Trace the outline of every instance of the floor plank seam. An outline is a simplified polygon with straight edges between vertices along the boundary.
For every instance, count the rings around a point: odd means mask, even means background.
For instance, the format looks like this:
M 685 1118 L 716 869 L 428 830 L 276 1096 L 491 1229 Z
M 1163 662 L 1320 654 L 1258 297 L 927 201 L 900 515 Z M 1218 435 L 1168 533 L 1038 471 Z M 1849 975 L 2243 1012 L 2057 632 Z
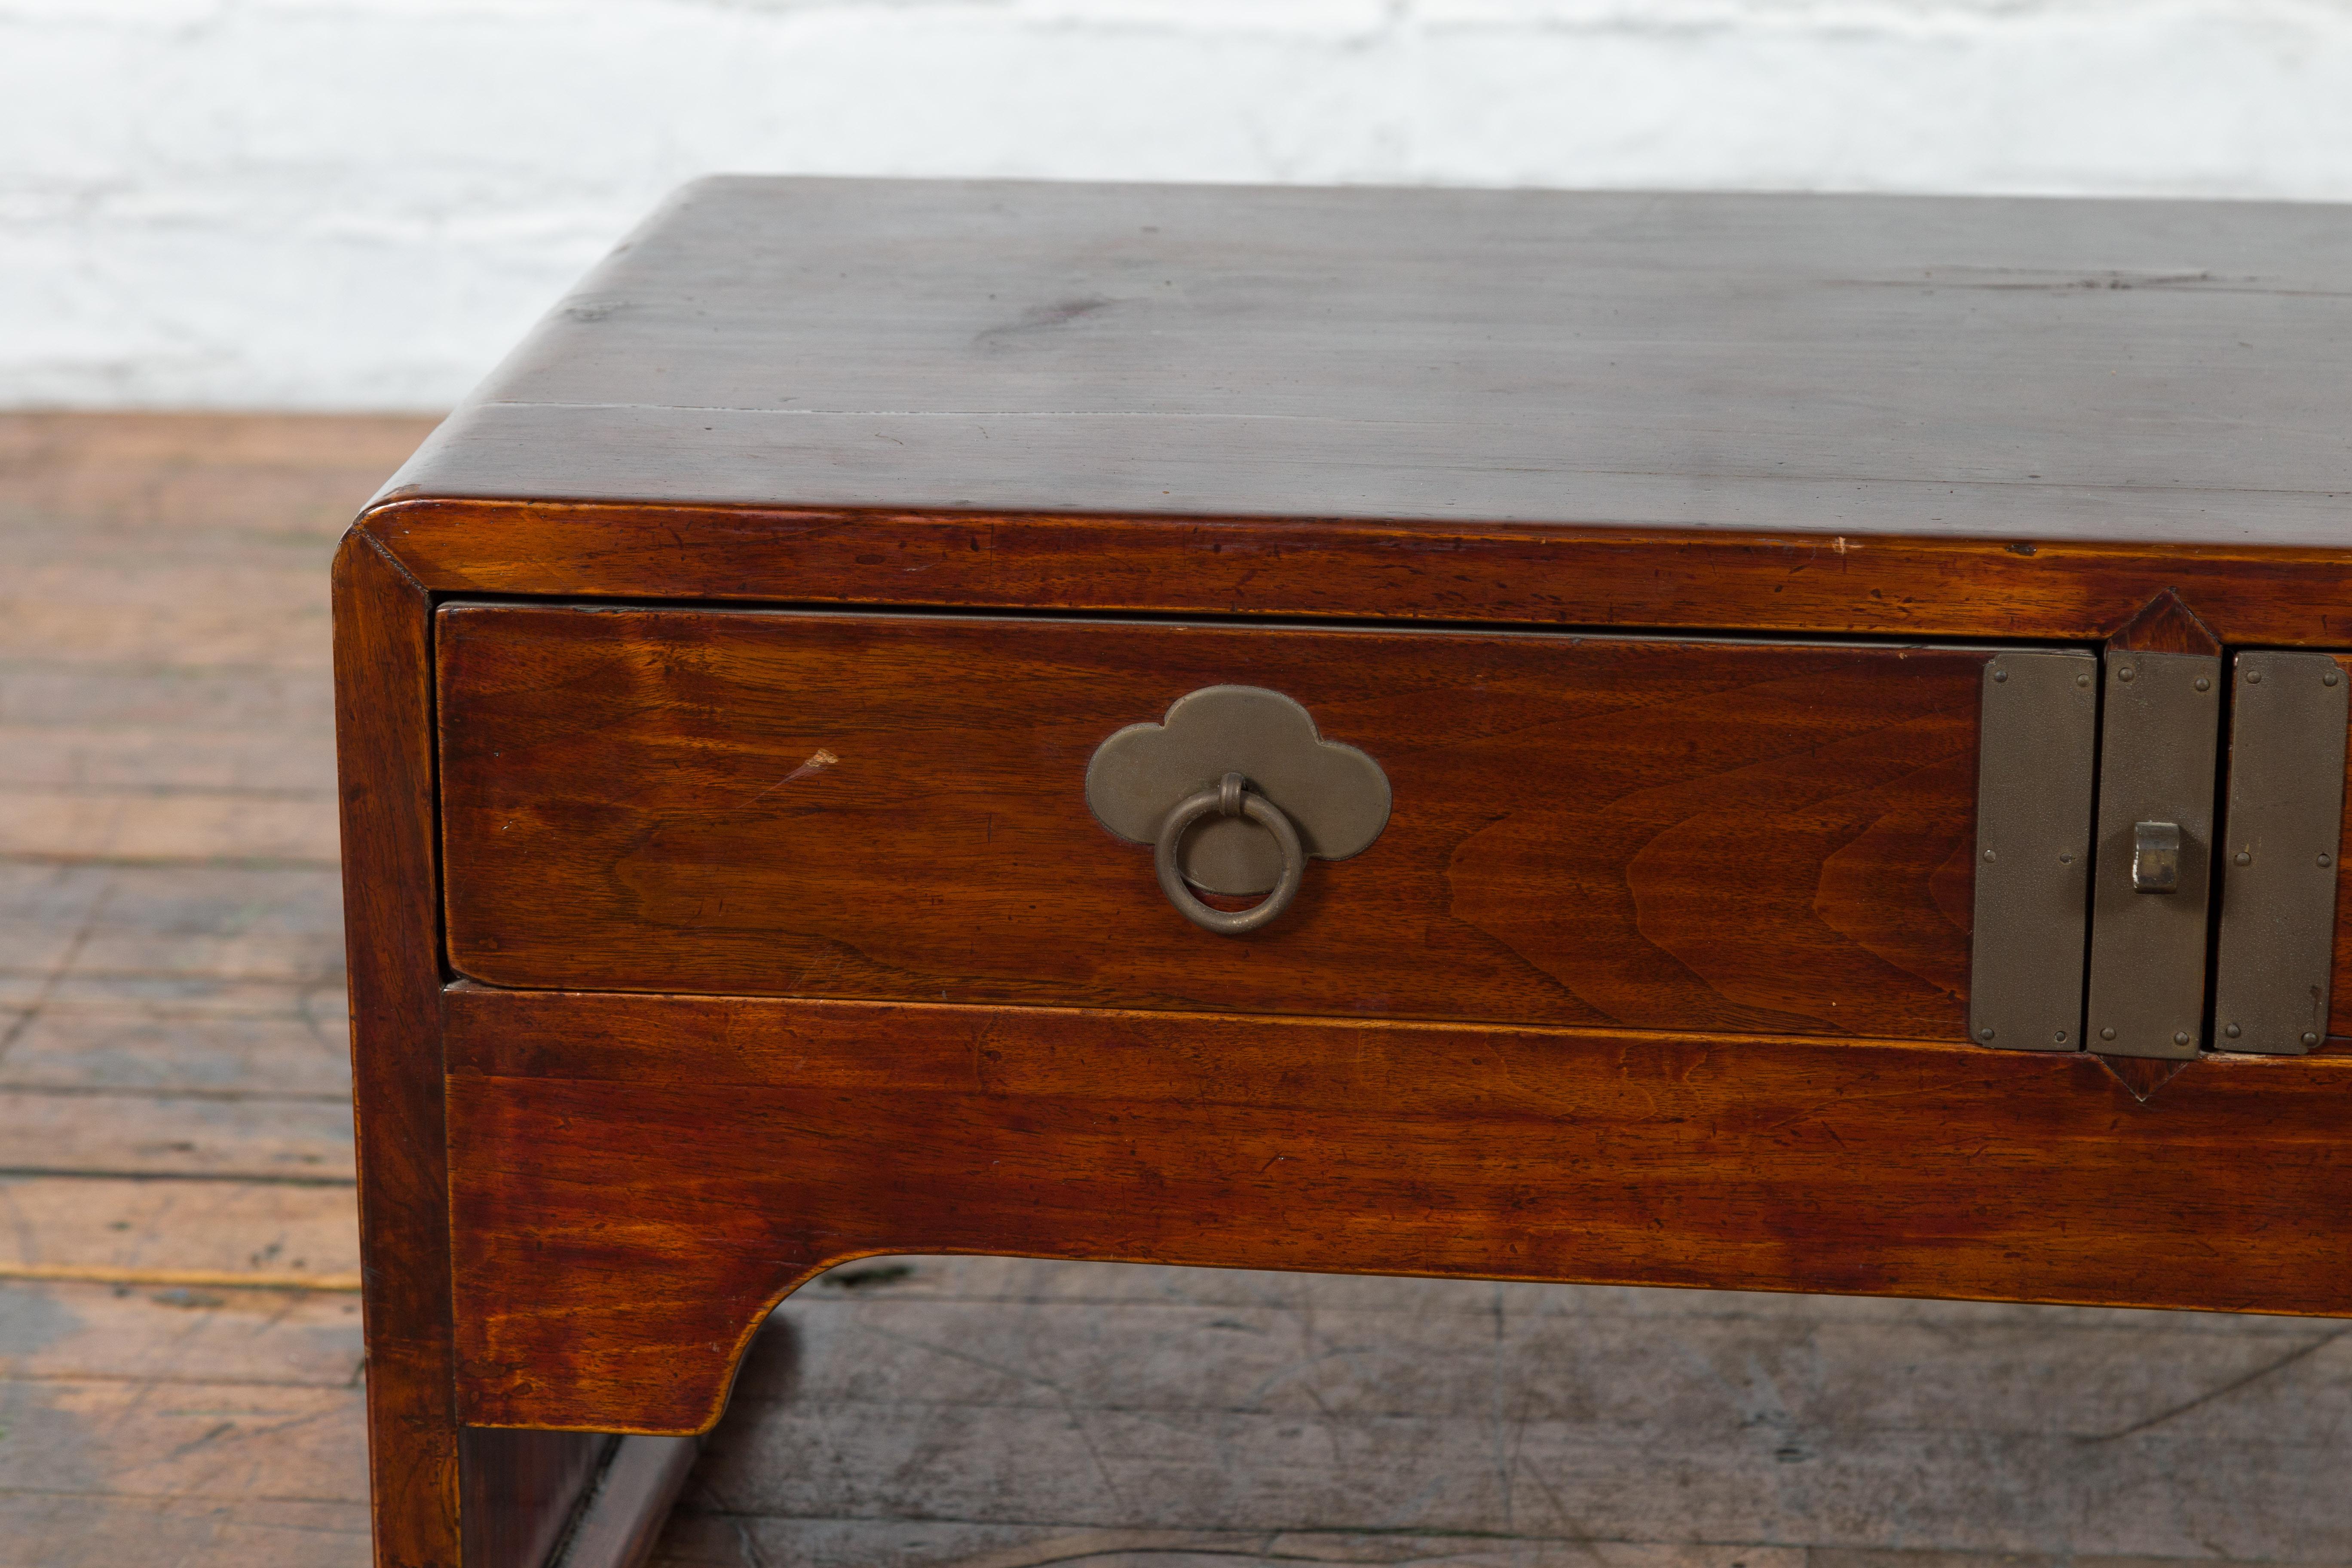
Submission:
M 265 1185 L 320 1188 L 356 1188 L 356 1178 L 348 1176 L 239 1171 L 151 1171 L 64 1167 L 0 1166 L 0 1180 L 34 1178 L 119 1181 L 145 1183 L 172 1182 L 232 1183 Z
M 49 1373 L 37 1372 L 10 1373 L 7 1381 L 12 1384 L 61 1386 L 121 1385 L 145 1388 L 215 1388 L 230 1384 L 241 1388 L 293 1389 L 324 1392 L 351 1392 L 357 1386 L 347 1381 L 289 1379 L 247 1376 L 227 1377 L 179 1376 L 137 1373 L 106 1374 L 86 1373 Z
M 95 933 L 113 896 L 114 883 L 110 878 L 98 890 L 72 937 L 51 966 L 32 998 L 0 1037 L 0 1064 L 4 1064 L 10 1050 L 28 1033 L 66 975 L 69 973 Z
M 17 850 L 0 854 L 0 865 L 16 864 L 46 867 L 89 867 L 142 868 L 201 868 L 247 871 L 293 871 L 334 872 L 340 869 L 338 862 L 320 858 L 221 856 L 159 856 L 133 857 Z
M 0 1261 L 0 1280 L 83 1283 L 134 1287 L 217 1289 L 327 1294 L 352 1294 L 362 1289 L 362 1278 L 356 1271 L 312 1275 L 221 1270 L 122 1268 L 81 1264 L 47 1264 Z
M 0 1096 L 107 1100 L 196 1100 L 257 1106 L 311 1104 L 349 1105 L 350 1095 L 228 1089 L 197 1086 L 155 1085 L 118 1086 L 0 1081 Z

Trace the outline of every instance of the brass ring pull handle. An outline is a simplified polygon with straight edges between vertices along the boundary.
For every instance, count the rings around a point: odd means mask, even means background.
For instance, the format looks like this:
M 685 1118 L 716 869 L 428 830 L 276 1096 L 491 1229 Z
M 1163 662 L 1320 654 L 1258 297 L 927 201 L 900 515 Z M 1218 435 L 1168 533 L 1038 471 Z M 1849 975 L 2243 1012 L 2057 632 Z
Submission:
M 1380 837 L 1392 804 L 1389 782 L 1379 763 L 1357 747 L 1323 738 L 1308 710 L 1290 697 L 1265 688 L 1222 685 L 1195 689 L 1171 704 L 1162 721 L 1129 724 L 1099 743 L 1087 763 L 1085 800 L 1098 822 L 1119 841 L 1153 847 L 1157 878 L 1169 900 L 1196 926 L 1219 935 L 1238 936 L 1266 927 L 1293 904 L 1310 859 L 1343 860 L 1362 853 Z M 1194 890 L 1212 895 L 1266 895 L 1256 906 L 1229 914 L 1209 907 Z
M 1160 886 L 1178 910 L 1197 925 L 1217 934 L 1232 936 L 1252 931 L 1279 917 L 1296 897 L 1304 878 L 1307 855 L 1297 833 L 1286 816 L 1262 795 L 1250 790 L 1244 774 L 1229 771 L 1216 787 L 1201 791 L 1175 804 L 1163 820 L 1155 843 L 1155 867 Z M 1178 850 L 1185 835 L 1200 819 L 1212 816 L 1245 816 L 1271 834 L 1281 853 L 1281 869 L 1275 886 L 1259 903 L 1244 910 L 1226 912 L 1211 908 L 1193 894 L 1179 864 Z

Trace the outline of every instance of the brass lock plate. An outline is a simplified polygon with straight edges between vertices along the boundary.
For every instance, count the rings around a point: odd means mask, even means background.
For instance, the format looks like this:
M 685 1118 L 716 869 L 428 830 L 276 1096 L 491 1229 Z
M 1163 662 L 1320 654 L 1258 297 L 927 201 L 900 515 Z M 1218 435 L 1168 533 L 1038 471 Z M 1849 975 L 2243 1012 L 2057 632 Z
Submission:
M 2222 694 L 2221 659 L 2202 654 L 2116 651 L 2105 655 L 2086 1046 L 2102 1055 L 2193 1058 L 2203 1044 L 2214 791 Z
M 2352 687 L 2336 655 L 2252 650 L 2236 656 L 2231 666 L 2231 739 L 2227 809 L 2220 870 L 2222 885 L 2215 986 L 2215 1047 L 2227 1051 L 2300 1056 L 2317 1047 L 2327 1037 L 2347 761 L 2347 695 Z
M 2081 650 L 2011 650 L 1993 656 L 1984 668 L 1981 708 L 1969 1023 L 1969 1037 L 1985 1046 L 2009 1049 L 2075 1050 L 2081 1047 L 2099 668 L 2095 657 Z

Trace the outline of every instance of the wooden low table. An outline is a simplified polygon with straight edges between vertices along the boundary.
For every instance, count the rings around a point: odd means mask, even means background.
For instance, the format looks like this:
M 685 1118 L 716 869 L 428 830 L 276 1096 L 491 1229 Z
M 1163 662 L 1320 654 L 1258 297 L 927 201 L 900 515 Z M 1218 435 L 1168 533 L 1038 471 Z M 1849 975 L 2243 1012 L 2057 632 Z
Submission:
M 2211 204 L 1565 195 L 718 179 L 688 188 L 563 302 L 361 517 L 338 558 L 336 616 L 378 1560 L 386 1566 L 623 1561 L 647 1540 L 761 1318 L 798 1284 L 850 1258 L 911 1251 L 2315 1313 L 2352 1313 L 2338 899 L 2352 617 L 2352 208 Z

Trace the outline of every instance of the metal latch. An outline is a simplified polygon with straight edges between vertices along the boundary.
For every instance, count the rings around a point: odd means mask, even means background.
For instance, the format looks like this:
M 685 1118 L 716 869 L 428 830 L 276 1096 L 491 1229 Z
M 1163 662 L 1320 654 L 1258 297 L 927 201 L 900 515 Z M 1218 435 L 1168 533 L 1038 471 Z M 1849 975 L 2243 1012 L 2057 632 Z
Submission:
M 2087 1049 L 2113 1056 L 2189 1058 L 2204 1049 L 2301 1055 L 2328 1038 L 2352 698 L 2352 656 L 2249 650 L 2224 666 L 2216 654 L 2115 649 L 2103 656 L 2036 650 L 2004 653 L 1990 660 L 1983 691 L 1969 1036 L 1981 1044 L 2008 1048 Z M 2215 790 L 2225 697 L 2231 719 L 2226 831 L 2217 834 Z M 2208 963 L 2209 913 L 2218 907 L 2220 930 Z
M 2182 836 L 2180 826 L 2172 822 L 2143 821 L 2134 825 L 2131 882 L 2135 893 L 2174 894 L 2179 889 Z
M 2088 995 L 2088 1048 L 2107 1055 L 2179 1058 L 2194 1057 L 2202 1046 L 2214 789 L 2221 710 L 2221 660 L 2212 655 L 2112 650 L 2106 655 Z

